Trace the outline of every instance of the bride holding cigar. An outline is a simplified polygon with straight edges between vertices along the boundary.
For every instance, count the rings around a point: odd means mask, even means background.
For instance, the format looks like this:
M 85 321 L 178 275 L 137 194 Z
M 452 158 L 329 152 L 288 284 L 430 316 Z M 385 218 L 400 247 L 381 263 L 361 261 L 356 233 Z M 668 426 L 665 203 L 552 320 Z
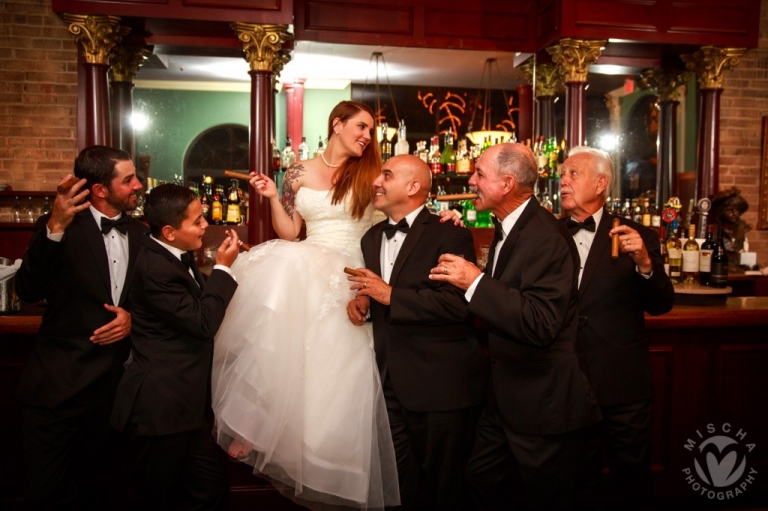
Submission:
M 400 504 L 396 464 L 369 327 L 356 327 L 347 320 L 346 305 L 353 298 L 342 268 L 364 266 L 359 241 L 372 224 L 373 181 L 379 173 L 381 162 L 373 132 L 374 122 L 371 110 L 362 103 L 343 101 L 332 110 L 328 124 L 328 145 L 324 154 L 296 163 L 287 170 L 281 198 L 273 181 L 260 173 L 249 180 L 258 194 L 269 200 L 273 226 L 280 239 L 268 241 L 241 255 L 232 269 L 239 286 L 215 339 L 212 379 L 212 397 L 217 442 L 234 458 L 253 466 L 255 474 L 273 481 L 283 494 L 309 508 L 340 506 L 377 510 Z M 302 224 L 306 223 L 306 240 L 296 243 Z

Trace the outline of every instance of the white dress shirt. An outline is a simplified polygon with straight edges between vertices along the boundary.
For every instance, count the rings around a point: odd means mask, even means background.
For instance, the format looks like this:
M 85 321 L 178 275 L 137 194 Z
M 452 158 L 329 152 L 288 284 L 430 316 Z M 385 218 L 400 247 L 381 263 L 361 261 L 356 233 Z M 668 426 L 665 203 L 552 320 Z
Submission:
M 118 304 L 124 285 L 126 277 L 129 254 L 129 250 L 128 235 L 120 233 L 117 229 L 113 229 L 103 236 L 104 242 L 108 257 L 108 264 L 110 275 L 110 287 L 114 305 Z M 91 205 L 89 208 L 100 230 L 101 227 L 101 218 L 109 218 L 97 210 Z M 110 220 L 116 220 L 120 218 L 123 212 L 115 217 Z
M 159 239 L 152 236 L 152 239 L 155 241 L 177 258 L 181 261 L 181 257 L 186 251 L 180 249 L 172 246 L 164 242 Z M 232 273 L 230 268 L 224 265 L 219 264 L 215 264 L 212 269 L 218 269 L 223 271 L 229 274 L 234 280 L 234 276 Z M 187 272 L 194 278 L 196 283 L 197 281 L 194 274 L 190 266 Z M 198 281 L 198 287 L 200 284 Z
M 393 267 L 407 233 L 396 231 L 391 239 L 387 238 L 386 234 L 382 232 L 382 245 L 380 257 L 380 261 L 382 273 L 381 277 L 385 282 L 389 284 Z M 405 218 L 410 228 L 418 215 L 425 206 L 421 206 L 407 215 Z M 390 217 L 389 224 L 393 225 L 396 223 Z

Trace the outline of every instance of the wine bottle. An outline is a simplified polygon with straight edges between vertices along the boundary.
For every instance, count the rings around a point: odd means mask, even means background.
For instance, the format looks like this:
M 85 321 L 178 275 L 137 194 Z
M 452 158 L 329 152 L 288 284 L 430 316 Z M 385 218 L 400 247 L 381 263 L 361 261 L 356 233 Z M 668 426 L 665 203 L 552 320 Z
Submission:
M 712 287 L 723 288 L 727 286 L 728 278 L 728 260 L 723 241 L 723 230 L 721 225 L 718 225 L 716 245 L 712 253 L 711 260 L 711 265 L 710 284 Z
M 702 244 L 699 254 L 699 281 L 701 285 L 708 286 L 710 285 L 711 271 L 711 257 L 714 250 L 715 246 L 711 229 L 708 229 L 705 241 Z
M 690 285 L 698 283 L 699 265 L 699 248 L 698 244 L 695 240 L 695 235 L 696 225 L 689 225 L 689 230 L 688 238 L 683 248 L 682 257 L 682 268 L 683 284 Z
M 454 140 L 452 129 L 450 127 L 444 136 L 444 147 L 441 156 L 441 165 L 444 173 L 452 174 L 456 172 L 456 158 L 453 146 Z
M 472 199 L 466 199 L 461 203 L 463 210 L 463 220 L 465 227 L 470 228 L 475 227 L 477 220 L 477 212 Z
M 670 234 L 666 243 L 669 259 L 669 272 L 670 279 L 673 284 L 679 284 L 681 276 L 682 250 L 682 244 L 677 235 L 678 222 L 676 218 L 670 225 Z

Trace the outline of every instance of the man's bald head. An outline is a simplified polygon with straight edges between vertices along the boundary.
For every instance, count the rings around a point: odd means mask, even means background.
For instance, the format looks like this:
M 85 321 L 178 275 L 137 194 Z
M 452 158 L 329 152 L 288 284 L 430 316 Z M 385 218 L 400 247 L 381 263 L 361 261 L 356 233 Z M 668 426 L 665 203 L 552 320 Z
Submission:
M 374 181 L 375 193 L 374 206 L 397 221 L 425 203 L 430 193 L 431 187 L 431 174 L 429 166 L 421 159 L 412 155 L 398 155 L 387 160 L 383 165 L 379 177 Z

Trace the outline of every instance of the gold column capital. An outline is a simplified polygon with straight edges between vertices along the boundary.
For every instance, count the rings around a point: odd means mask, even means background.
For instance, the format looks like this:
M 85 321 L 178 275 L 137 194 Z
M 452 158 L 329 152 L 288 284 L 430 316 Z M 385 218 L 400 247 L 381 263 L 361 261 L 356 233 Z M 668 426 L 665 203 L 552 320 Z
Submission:
M 115 45 L 121 42 L 123 37 L 130 31 L 129 27 L 120 26 L 120 17 L 99 15 L 84 15 L 64 13 L 60 16 L 68 25 L 69 32 L 75 36 L 75 42 L 81 45 L 87 63 L 109 65 L 109 55 Z
M 681 86 L 685 85 L 689 81 L 693 75 L 690 71 L 678 70 L 669 70 L 658 68 L 645 69 L 641 73 L 642 83 L 647 88 L 656 90 L 659 97 L 659 101 L 678 101 Z
M 560 72 L 565 82 L 587 82 L 588 69 L 589 65 L 597 61 L 601 55 L 604 48 L 608 40 L 586 40 L 567 38 L 562 38 L 557 45 L 546 48 L 547 52 L 552 56 L 552 61 L 560 66 Z
M 114 49 L 110 56 L 110 76 L 112 82 L 125 82 L 132 83 L 135 76 L 146 59 L 152 54 L 153 50 L 152 46 L 140 45 L 129 45 L 119 44 Z
M 279 66 L 280 71 L 285 64 L 284 56 L 280 54 L 283 44 L 287 41 L 291 40 L 293 36 L 288 31 L 288 25 L 280 24 L 257 24 L 237 22 L 231 24 L 232 29 L 236 32 L 239 40 L 242 44 L 246 60 L 249 64 L 251 71 L 273 71 Z
M 558 66 L 553 63 L 543 63 L 536 66 L 536 97 L 547 96 L 552 96 L 556 95 L 557 90 L 560 79 L 560 70 Z
M 746 48 L 723 48 L 711 46 L 702 46 L 700 50 L 690 54 L 681 55 L 682 60 L 686 63 L 686 69 L 695 72 L 698 76 L 699 89 L 723 89 L 724 71 L 734 69 L 740 62 L 741 56 L 746 52 Z

